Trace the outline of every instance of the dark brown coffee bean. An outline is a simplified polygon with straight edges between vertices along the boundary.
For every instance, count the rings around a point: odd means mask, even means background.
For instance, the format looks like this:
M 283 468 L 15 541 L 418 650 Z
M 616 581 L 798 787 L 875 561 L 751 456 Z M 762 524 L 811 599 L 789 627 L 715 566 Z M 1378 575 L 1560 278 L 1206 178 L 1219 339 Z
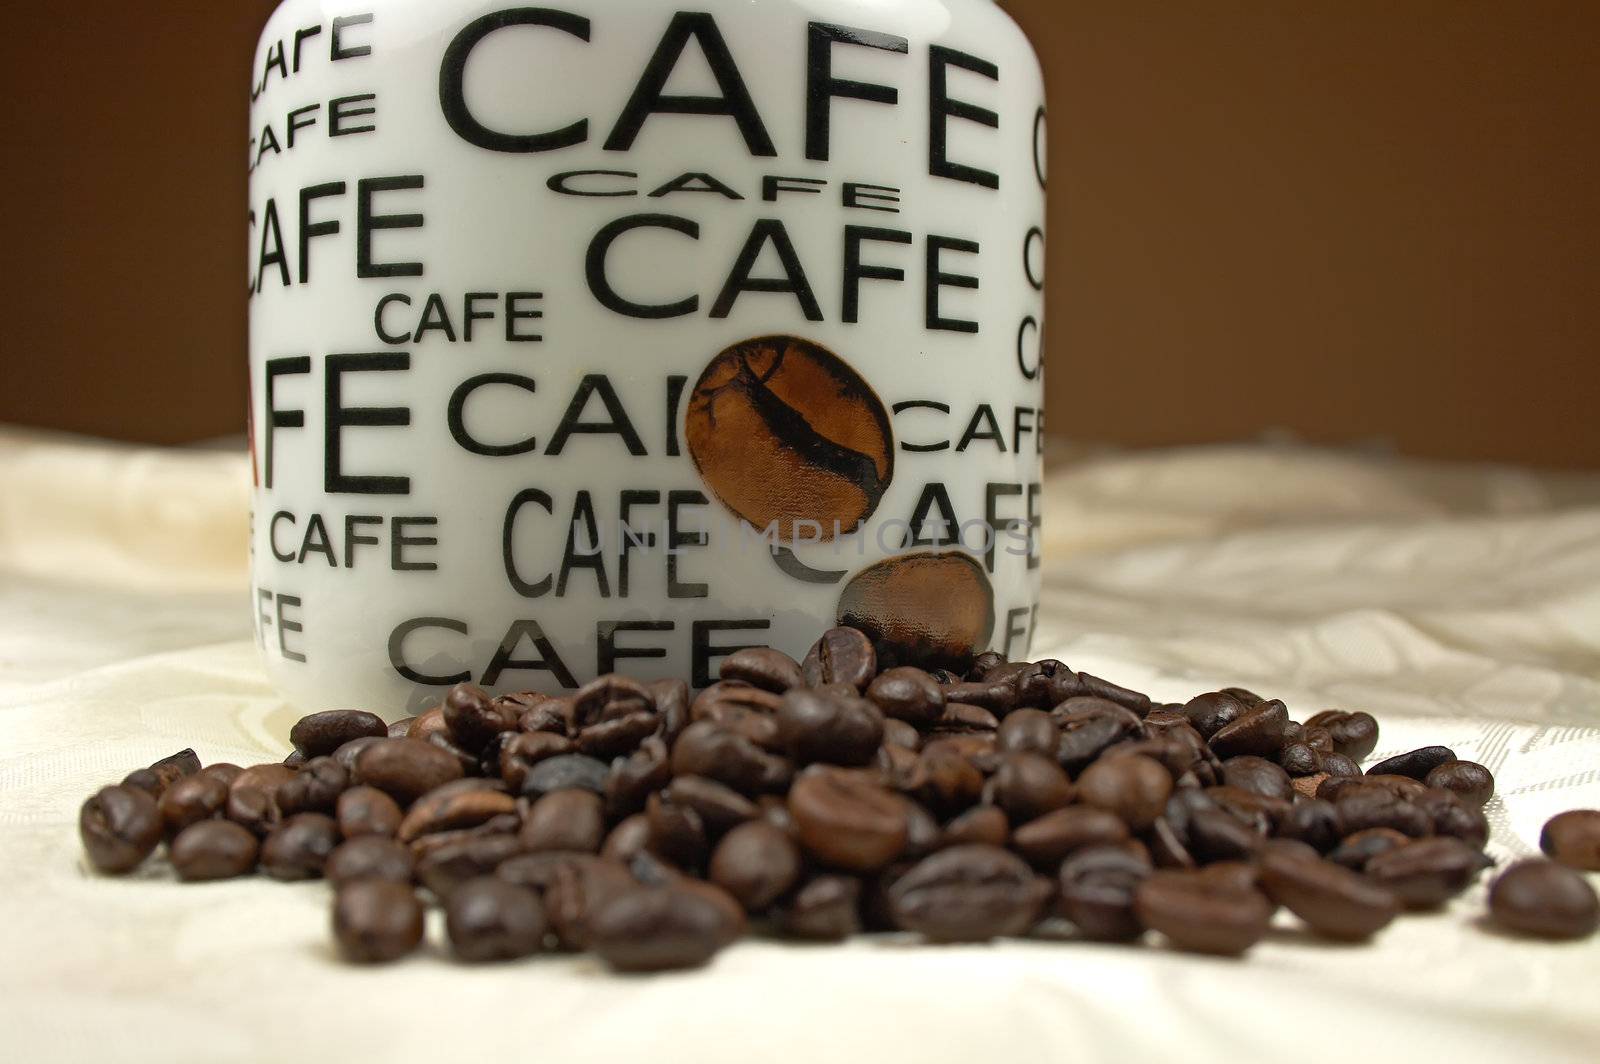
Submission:
M 196 774 L 221 781 L 225 785 L 230 786 L 234 779 L 244 771 L 243 767 L 232 763 L 216 763 L 204 767 Z
M 502 862 L 525 851 L 515 831 L 515 817 L 507 817 L 504 824 L 498 817 L 479 827 L 424 836 L 411 845 L 416 860 L 415 877 L 438 898 L 445 899 L 462 884 L 476 877 L 493 873 Z
M 345 960 L 357 963 L 384 963 L 397 960 L 416 949 L 423 936 L 423 908 L 410 886 L 376 879 L 369 879 L 348 883 L 337 892 L 333 910 L 333 928 L 335 940 Z
M 1309 745 L 1303 742 L 1292 742 L 1285 745 L 1279 753 L 1277 759 L 1278 763 L 1289 776 L 1297 778 L 1312 775 L 1321 771 L 1321 755 Z
M 407 736 L 410 727 L 415 720 L 416 716 L 410 716 L 388 723 L 385 738 L 402 738 Z
M 1362 776 L 1362 772 L 1359 766 L 1354 760 L 1343 754 L 1336 753 L 1321 755 L 1321 772 L 1331 777 L 1342 778 L 1358 778 Z
M 1533 858 L 1513 864 L 1495 880 L 1489 891 L 1489 914 L 1496 924 L 1517 933 L 1551 939 L 1576 939 L 1590 936 L 1600 925 L 1600 902 L 1595 891 L 1580 874 L 1561 864 L 1541 858 Z
M 606 902 L 595 911 L 590 921 L 591 948 L 612 969 L 624 972 L 645 972 L 695 968 L 705 964 L 732 938 L 734 925 L 726 909 L 700 891 L 675 885 L 658 887 L 636 887 Z
M 1072 698 L 1052 709 L 1052 715 L 1061 733 L 1057 749 L 1057 760 L 1068 772 L 1075 775 L 1081 772 L 1105 750 L 1113 744 L 1140 734 L 1142 730 L 1139 718 L 1129 710 L 1104 700 Z
M 1201 873 L 1162 871 L 1149 876 L 1138 888 L 1134 911 L 1143 925 L 1164 935 L 1170 944 L 1179 950 L 1227 956 L 1239 956 L 1266 935 L 1274 907 L 1270 901 L 1256 890 L 1238 890 L 1235 885 L 1206 878 Z
M 1600 871 L 1600 810 L 1579 809 L 1563 812 L 1551 818 L 1542 828 L 1540 838 L 1540 849 L 1558 862 L 1569 867 L 1590 871 Z
M 1123 845 L 1091 845 L 1077 849 L 1062 862 L 1059 873 L 1058 906 L 1060 913 L 1074 924 L 1085 938 L 1095 941 L 1128 941 L 1139 937 L 1144 927 L 1135 914 L 1135 900 L 1139 885 L 1154 872 L 1149 857 L 1141 852 Z
M 1010 825 L 1006 814 L 994 806 L 978 806 L 951 819 L 940 831 L 935 841 L 935 848 L 969 844 L 979 844 L 1000 847 L 1006 846 L 1010 832 Z M 923 852 L 920 847 L 908 846 L 907 856 L 920 856 Z M 917 803 L 907 803 L 915 809 L 923 810 Z
M 432 789 L 462 776 L 463 769 L 459 759 L 428 741 L 413 738 L 380 740 L 363 750 L 357 758 L 353 774 L 356 782 L 382 790 L 403 805 L 407 805 Z
M 654 712 L 655 707 L 653 695 L 642 683 L 629 677 L 617 674 L 606 674 L 582 686 L 573 694 L 574 724 L 581 728 L 603 721 L 643 712 Z
M 425 739 L 434 734 L 450 734 L 444 715 L 443 705 L 439 705 L 431 708 L 416 716 L 404 737 L 416 739 Z
M 498 699 L 472 683 L 460 683 L 451 688 L 440 707 L 446 727 L 455 744 L 474 754 L 480 751 L 500 733 L 513 731 L 518 728 L 523 709 L 519 704 Z
M 1314 715 L 1304 723 L 1306 728 L 1324 728 L 1329 733 L 1335 752 L 1345 756 L 1358 763 L 1370 755 L 1376 747 L 1379 737 L 1379 727 L 1377 721 L 1369 713 L 1328 710 Z
M 1341 836 L 1339 820 L 1336 807 L 1331 803 L 1315 799 L 1302 799 L 1294 803 L 1278 824 L 1278 832 L 1281 837 L 1304 842 L 1320 853 L 1326 853 L 1339 844 Z
M 884 867 L 904 850 L 909 836 L 905 801 L 890 791 L 838 770 L 811 771 L 797 778 L 789 792 L 788 802 L 801 842 L 807 852 L 825 864 L 850 871 L 865 872 Z
M 944 710 L 944 692 L 925 670 L 909 666 L 901 666 L 886 670 L 873 679 L 866 689 L 866 695 L 886 716 L 918 726 L 929 726 L 939 719 Z
M 787 759 L 770 754 L 748 739 L 709 721 L 697 721 L 687 727 L 672 748 L 672 770 L 675 775 L 700 775 L 715 779 L 746 795 L 782 790 L 793 776 L 793 765 Z
M 659 735 L 669 746 L 689 723 L 689 711 L 690 701 L 688 685 L 682 679 L 659 679 L 645 685 L 652 698 L 660 727 Z
M 1362 875 L 1328 861 L 1292 856 L 1281 851 L 1263 853 L 1260 864 L 1260 884 L 1271 899 L 1286 907 L 1320 935 L 1343 940 L 1367 939 L 1389 924 L 1401 909 L 1394 896 Z
M 1143 755 L 1099 761 L 1091 765 L 1078 780 L 1078 794 L 1082 803 L 1114 813 L 1136 832 L 1146 830 L 1161 813 L 1172 791 L 1173 779 L 1161 764 Z
M 650 851 L 681 869 L 699 868 L 703 863 L 710 848 L 703 820 L 692 808 L 678 805 L 660 793 L 654 793 L 647 800 L 646 813 L 651 829 Z
M 827 874 L 813 877 L 798 889 L 781 911 L 780 920 L 783 931 L 790 936 L 811 941 L 834 942 L 843 941 L 861 931 L 859 909 L 861 882 L 852 877 Z
M 1011 846 L 1038 869 L 1054 871 L 1068 855 L 1087 846 L 1113 844 L 1126 840 L 1129 836 L 1127 826 L 1112 813 L 1088 806 L 1076 805 L 1055 810 L 1016 828 L 1011 837 Z
M 158 803 L 165 837 L 170 840 L 190 825 L 217 816 L 227 803 L 229 786 L 219 777 L 201 773 L 179 779 L 165 789 Z
M 422 796 L 410 807 L 396 833 L 400 841 L 409 842 L 424 835 L 477 826 L 497 816 L 514 813 L 517 807 L 515 799 L 504 791 L 498 781 L 469 778 L 454 781 L 440 786 Z
M 1191 725 L 1204 737 L 1208 738 L 1238 719 L 1258 703 L 1244 701 L 1227 692 L 1220 691 L 1197 695 L 1184 705 L 1183 712 Z
M 1259 848 L 1263 837 L 1243 822 L 1221 809 L 1200 809 L 1191 814 L 1186 837 L 1186 847 L 1199 864 L 1207 864 L 1219 861 L 1242 861 L 1250 859 Z
M 385 737 L 377 736 L 363 736 L 349 741 L 341 745 L 329 756 L 344 768 L 349 773 L 353 773 L 356 760 L 362 752 L 373 744 L 384 741 Z
M 920 933 L 933 941 L 972 942 L 1022 934 L 1035 924 L 1050 893 L 1049 885 L 1013 854 L 995 846 L 963 845 L 946 848 L 920 861 L 896 881 L 888 893 L 892 916 L 899 927 Z
M 588 949 L 593 936 L 593 915 L 612 900 L 639 887 L 623 864 L 590 855 L 570 856 L 556 864 L 544 894 L 546 914 L 562 948 L 573 950 Z
M 355 837 L 340 844 L 330 853 L 323 867 L 323 876 L 336 887 L 361 879 L 379 879 L 406 884 L 411 882 L 415 864 L 410 848 L 392 838 L 369 834 Z
M 1244 755 L 1229 758 L 1223 762 L 1223 784 L 1257 794 L 1291 801 L 1296 794 L 1288 774 L 1281 766 L 1260 756 Z
M 289 738 L 292 745 L 308 759 L 330 755 L 341 746 L 355 739 L 368 736 L 383 737 L 388 735 L 388 727 L 380 717 L 370 712 L 359 710 L 328 710 L 303 716 L 291 729 Z
M 918 757 L 921 785 L 916 794 L 935 814 L 945 815 L 955 814 L 971 806 L 980 798 L 985 783 L 983 774 L 970 760 L 955 748 L 941 741 L 927 745 Z
M 1412 800 L 1430 819 L 1432 834 L 1458 838 L 1481 850 L 1486 845 L 1489 834 L 1489 826 L 1486 816 L 1480 808 L 1464 801 L 1452 791 L 1441 788 L 1430 788 Z
M 483 876 L 464 883 L 452 892 L 445 906 L 446 929 L 452 952 L 457 959 L 472 963 L 511 960 L 531 955 L 541 948 L 547 928 L 543 907 L 536 892 L 494 876 Z
M 540 761 L 572 752 L 574 748 L 570 738 L 553 732 L 521 732 L 505 742 L 499 753 L 499 774 L 513 793 L 524 795 L 528 774 Z
M 972 704 L 946 700 L 944 710 L 935 725 L 938 730 L 952 732 L 994 732 L 998 727 L 999 721 L 995 714 L 985 708 Z
M 1066 773 L 1052 757 L 1032 752 L 1019 752 L 1005 755 L 990 782 L 992 800 L 1014 821 L 1025 822 L 1066 806 L 1074 799 L 1074 788 Z
M 333 812 L 338 796 L 349 786 L 349 772 L 330 755 L 310 758 L 295 775 L 281 784 L 274 794 L 280 817 L 288 817 L 303 812 Z
M 997 719 L 1008 712 L 1015 706 L 1017 695 L 1016 689 L 1007 682 L 963 681 L 940 686 L 947 708 L 945 719 L 949 719 L 948 708 L 952 703 L 981 708 Z
M 1031 752 L 1055 757 L 1059 740 L 1059 733 L 1054 721 L 1046 711 L 1030 708 L 1013 711 L 1001 721 L 996 734 L 996 748 L 1002 752 Z
M 336 803 L 336 817 L 342 836 L 347 839 L 365 835 L 392 837 L 396 834 L 404 816 L 398 804 L 387 794 L 373 787 L 357 786 L 342 792 Z
M 574 730 L 575 711 L 571 697 L 547 698 L 525 707 L 518 719 L 518 732 L 529 734 L 548 734 L 569 737 Z
M 1251 707 L 1236 719 L 1220 728 L 1207 739 L 1214 755 L 1224 760 L 1243 755 L 1254 755 L 1266 758 L 1275 757 L 1284 745 L 1284 733 L 1289 721 L 1286 707 L 1282 702 L 1274 700 Z
M 1406 909 L 1421 910 L 1437 908 L 1469 886 L 1492 862 L 1475 848 L 1456 838 L 1440 837 L 1421 839 L 1376 855 L 1367 861 L 1364 871 L 1369 878 L 1398 897 Z
M 720 679 L 739 681 L 780 694 L 803 683 L 801 668 L 793 659 L 780 651 L 767 647 L 751 647 L 738 650 L 723 659 L 719 671 Z
M 600 856 L 626 865 L 640 853 L 648 849 L 651 838 L 651 830 L 648 816 L 641 812 L 626 817 L 608 832 L 599 850 Z
M 1487 768 L 1475 762 L 1456 760 L 1442 763 L 1432 768 L 1422 780 L 1428 788 L 1441 788 L 1452 792 L 1463 801 L 1480 808 L 1494 795 L 1494 777 Z
M 799 763 L 823 762 L 841 765 L 864 765 L 872 760 L 883 737 L 883 714 L 872 702 L 858 696 L 838 695 L 797 688 L 785 694 L 777 712 L 779 735 L 790 755 Z
M 1125 687 L 1085 672 L 1076 674 L 1074 685 L 1074 692 L 1106 700 L 1119 705 L 1142 717 L 1152 709 L 1152 700 L 1145 694 Z
M 914 726 L 902 720 L 891 718 L 884 718 L 883 744 L 897 746 L 912 752 L 919 750 L 922 744 L 921 735 Z
M 321 877 L 326 860 L 340 841 L 337 823 L 329 816 L 319 813 L 300 813 L 286 819 L 267 836 L 261 846 L 260 859 L 261 869 L 274 879 L 289 881 Z
M 252 832 L 238 824 L 223 819 L 205 819 L 193 822 L 179 831 L 169 844 L 168 854 L 175 871 L 181 880 L 192 882 L 231 878 L 247 874 L 255 868 L 260 844 Z
M 630 753 L 658 730 L 659 722 L 654 713 L 636 713 L 593 724 L 580 730 L 577 737 L 577 748 L 583 754 L 606 761 Z
M 666 797 L 676 805 L 691 809 L 698 814 L 707 831 L 713 835 L 720 836 L 740 824 L 756 819 L 760 814 L 760 808 L 749 799 L 723 784 L 705 777 L 683 776 L 672 780 L 665 788 Z
M 1391 828 L 1378 827 L 1362 830 L 1345 838 L 1328 853 L 1328 859 L 1354 871 L 1364 871 L 1368 861 L 1377 855 L 1408 844 L 1411 838 Z
M 1372 827 L 1385 827 L 1392 828 L 1414 838 L 1428 836 L 1432 830 L 1431 817 L 1413 802 L 1382 789 L 1361 789 L 1340 797 L 1335 803 L 1339 818 L 1340 832 L 1344 837 Z
M 802 664 L 804 682 L 812 687 L 828 683 L 846 683 L 858 689 L 866 688 L 877 672 L 877 659 L 871 641 L 861 630 L 848 627 L 837 627 L 827 630 L 810 649 Z
M 280 764 L 262 764 L 247 768 L 231 783 L 224 815 L 251 830 L 263 837 L 280 818 L 275 794 L 281 785 L 294 777 L 296 770 Z
M 530 852 L 563 851 L 597 853 L 605 837 L 605 824 L 601 799 L 590 791 L 571 788 L 551 791 L 535 801 L 529 809 L 520 830 L 520 836 L 524 849 Z
M 801 869 L 800 855 L 795 843 L 786 832 L 759 819 L 753 819 L 732 829 L 715 848 L 709 867 L 709 878 L 728 892 L 750 913 L 765 909 L 790 889 L 798 879 Z
M 559 790 L 576 789 L 585 790 L 597 795 L 603 795 L 609 774 L 609 769 L 605 762 L 582 754 L 563 754 L 539 760 L 524 777 L 521 795 L 534 798 Z
M 1442 746 L 1431 746 L 1417 749 L 1393 756 L 1370 767 L 1367 771 L 1367 776 L 1392 775 L 1422 781 L 1435 767 L 1458 759 L 1450 748 Z

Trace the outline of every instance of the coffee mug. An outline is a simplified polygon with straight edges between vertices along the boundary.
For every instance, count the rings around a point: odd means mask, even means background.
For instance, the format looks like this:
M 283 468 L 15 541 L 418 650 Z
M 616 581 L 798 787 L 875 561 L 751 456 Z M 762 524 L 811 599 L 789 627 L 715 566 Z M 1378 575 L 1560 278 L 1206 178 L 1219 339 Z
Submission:
M 1045 114 L 1040 70 L 1025 37 L 991 0 L 704 0 L 684 9 L 664 0 L 555 0 L 553 7 L 518 7 L 482 0 L 285 0 L 267 23 L 255 58 L 251 111 L 249 239 L 253 589 L 258 638 L 274 682 L 301 707 L 362 706 L 394 715 L 436 702 L 443 687 L 469 680 L 492 690 L 567 690 L 608 671 L 711 683 L 725 654 L 760 644 L 801 656 L 822 627 L 845 622 L 867 631 L 885 662 L 958 663 L 985 649 L 1023 656 L 1037 615 L 1041 459 Z

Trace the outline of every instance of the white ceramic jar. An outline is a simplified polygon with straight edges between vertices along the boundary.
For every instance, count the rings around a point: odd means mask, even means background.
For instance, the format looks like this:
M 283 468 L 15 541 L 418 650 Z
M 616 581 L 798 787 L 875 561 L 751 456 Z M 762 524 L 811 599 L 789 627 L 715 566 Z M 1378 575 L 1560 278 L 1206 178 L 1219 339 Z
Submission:
M 559 0 L 538 8 L 484 0 L 285 0 L 264 29 L 254 64 L 250 138 L 251 444 L 255 483 L 252 542 L 258 635 L 275 682 L 305 709 L 358 704 L 395 715 L 435 701 L 441 686 L 470 679 L 496 691 L 569 688 L 607 670 L 708 681 L 731 648 L 770 644 L 800 657 L 819 630 L 841 619 L 867 628 L 886 658 L 920 663 L 1026 650 L 1037 610 L 1040 458 L 1045 116 L 1040 68 L 1022 32 L 989 0 Z

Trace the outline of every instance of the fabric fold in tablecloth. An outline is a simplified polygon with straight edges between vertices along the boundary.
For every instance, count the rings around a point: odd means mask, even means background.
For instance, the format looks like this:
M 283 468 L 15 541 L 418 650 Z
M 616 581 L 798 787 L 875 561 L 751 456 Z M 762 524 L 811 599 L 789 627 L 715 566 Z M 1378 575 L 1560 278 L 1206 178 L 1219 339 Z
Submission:
M 923 949 L 884 935 L 833 948 L 741 943 L 698 974 L 613 980 L 587 958 L 556 957 L 472 970 L 450 963 L 438 948 L 385 971 L 350 972 L 328 950 L 326 887 L 252 881 L 176 887 L 157 863 L 126 882 L 89 875 L 77 854 L 75 809 L 91 788 L 191 742 L 207 761 L 281 758 L 295 712 L 266 686 L 252 642 L 245 560 L 248 465 L 238 452 L 142 449 L 0 429 L 0 893 L 8 925 L 0 943 L 0 1054 L 10 1060 L 406 1060 L 490 1058 L 724 1061 L 849 1059 L 1115 1061 L 1345 1058 L 1353 1053 L 1463 1060 L 1592 1060 L 1600 1043 L 1600 940 L 1554 946 L 1515 940 L 1478 926 L 1481 885 L 1442 914 L 1401 920 L 1371 948 L 1324 945 L 1301 935 L 1290 918 L 1243 963 L 1059 941 Z M 1539 824 L 1561 808 L 1600 807 L 1600 476 L 1405 461 L 1284 446 L 1236 446 L 1134 454 L 1052 453 L 1045 508 L 1046 588 L 1033 652 L 1169 698 L 1235 683 L 1283 698 L 1300 717 L 1329 706 L 1370 709 L 1385 725 L 1379 754 L 1440 741 L 1496 771 L 1492 854 L 1502 861 L 1535 851 Z

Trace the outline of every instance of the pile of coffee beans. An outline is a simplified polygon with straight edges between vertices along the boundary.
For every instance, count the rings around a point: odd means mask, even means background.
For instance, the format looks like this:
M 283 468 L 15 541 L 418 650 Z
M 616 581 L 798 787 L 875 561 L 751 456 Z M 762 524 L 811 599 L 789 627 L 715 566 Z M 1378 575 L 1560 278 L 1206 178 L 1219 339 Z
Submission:
M 393 724 L 359 709 L 312 713 L 291 729 L 294 751 L 281 764 L 204 766 L 186 749 L 99 791 L 82 806 L 79 831 L 90 862 L 105 874 L 130 872 L 162 845 L 178 879 L 201 882 L 262 872 L 281 881 L 324 877 L 334 888 L 332 934 L 351 962 L 396 961 L 420 945 L 426 904 L 442 904 L 450 949 L 463 962 L 501 961 L 549 950 L 590 950 L 619 972 L 700 966 L 751 928 L 792 939 L 835 942 L 864 931 L 909 930 L 932 942 L 982 942 L 1065 920 L 1083 940 L 1122 942 L 1154 937 L 1179 950 L 1238 956 L 1262 938 L 1280 906 L 1317 936 L 1365 941 L 1403 913 L 1438 909 L 1490 868 L 1484 807 L 1495 789 L 1490 771 L 1435 745 L 1360 767 L 1378 744 L 1378 722 L 1366 712 L 1325 711 L 1296 723 L 1283 703 L 1234 687 L 1168 705 L 1052 660 L 1010 663 L 989 652 L 957 669 L 880 666 L 872 640 L 854 628 L 825 632 L 802 663 L 763 647 L 725 657 L 718 682 L 694 696 L 683 681 L 604 676 L 565 696 L 490 693 L 463 683 L 436 708 Z M 1551 819 L 1541 841 L 1548 858 L 1523 861 L 1502 872 L 1489 890 L 1490 921 L 1516 934 L 1572 940 L 1595 932 L 1600 904 L 1581 871 L 1600 871 L 1600 811 L 1578 810 Z

